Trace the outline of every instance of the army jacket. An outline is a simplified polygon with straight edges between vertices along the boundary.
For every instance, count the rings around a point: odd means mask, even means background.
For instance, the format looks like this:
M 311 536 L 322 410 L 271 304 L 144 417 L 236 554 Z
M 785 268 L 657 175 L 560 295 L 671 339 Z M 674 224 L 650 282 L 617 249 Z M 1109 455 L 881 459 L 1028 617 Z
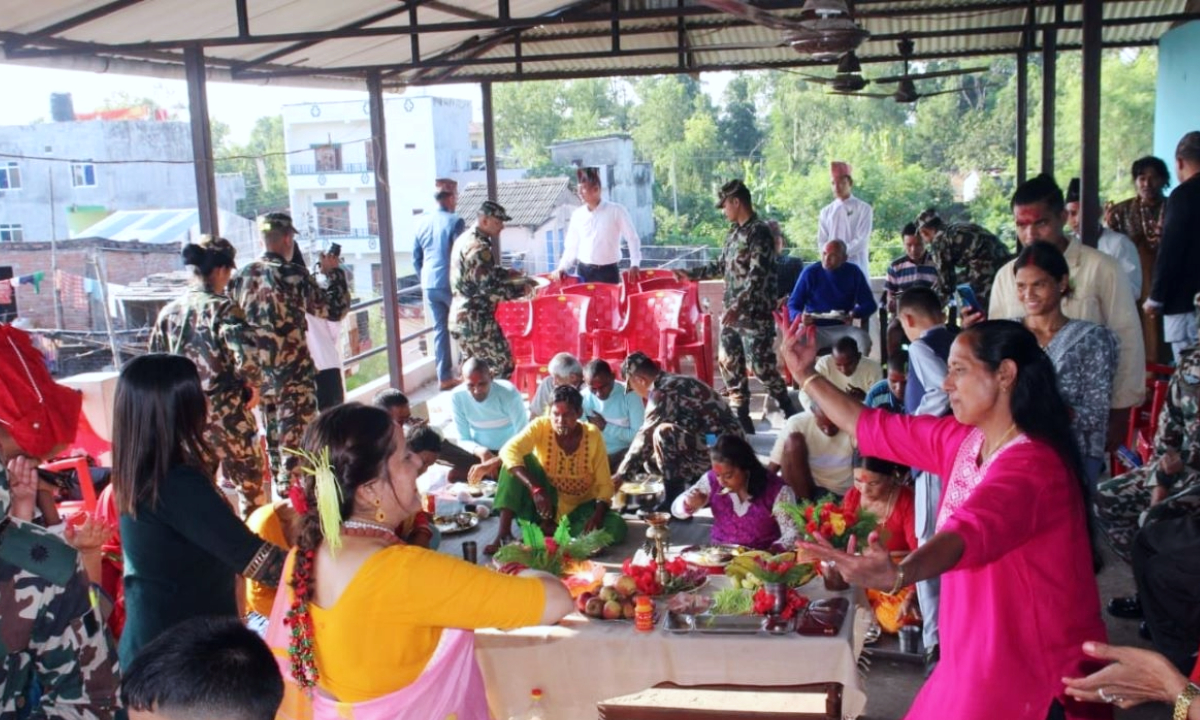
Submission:
M 107 720 L 114 717 L 119 680 L 119 669 L 115 644 L 105 625 L 77 551 L 41 527 L 2 515 L 0 519 L 0 656 L 0 718 L 60 718 L 66 720 Z M 30 706 L 30 694 L 35 678 L 41 695 L 37 707 Z M 5 471 L 0 467 L 0 486 L 6 486 Z
M 1184 352 L 1170 381 L 1167 400 L 1162 409 L 1154 442 L 1154 460 L 1156 466 L 1149 484 L 1169 486 L 1179 490 L 1200 480 L 1200 347 L 1194 346 Z M 1175 475 L 1166 475 L 1157 466 L 1157 460 L 1171 450 L 1178 452 L 1184 465 L 1183 471 Z
M 699 438 L 701 448 L 706 435 L 742 434 L 739 423 L 726 400 L 711 387 L 696 378 L 662 372 L 655 378 L 648 395 L 644 423 L 630 446 L 618 472 L 623 475 L 627 468 L 646 466 L 653 452 L 651 439 L 657 426 L 669 423 L 676 425 Z
M 150 339 L 151 351 L 185 355 L 196 364 L 205 392 L 210 395 L 240 390 L 246 385 L 257 387 L 263 383 L 254 346 L 250 344 L 252 336 L 241 308 L 225 296 L 196 285 L 182 297 L 168 304 L 159 314 Z
M 938 274 L 938 291 L 944 304 L 950 298 L 958 284 L 969 283 L 978 295 L 981 288 L 990 289 L 994 276 L 1012 257 L 1011 251 L 994 235 L 976 224 L 949 224 L 936 234 L 929 244 L 929 257 Z M 965 277 L 959 278 L 956 271 L 959 267 L 965 269 Z M 981 302 L 986 303 L 986 298 L 980 298 Z
M 306 313 L 327 320 L 341 320 L 349 310 L 350 294 L 344 270 L 339 267 L 327 274 L 328 286 L 323 288 L 303 264 L 285 261 L 279 254 L 267 252 L 260 258 L 240 268 L 231 280 L 227 290 L 230 297 L 244 312 L 263 377 L 262 389 L 265 395 L 272 395 L 291 384 L 310 384 L 315 382 L 315 367 L 306 342 Z
M 725 277 L 724 305 L 732 320 L 732 326 L 739 328 L 754 328 L 772 324 L 776 298 L 776 262 L 775 241 L 769 226 L 754 213 L 744 224 L 731 226 L 720 255 L 716 260 L 687 272 L 688 277 L 697 280 Z
M 450 279 L 453 298 L 450 315 L 450 325 L 453 330 L 470 323 L 472 316 L 481 315 L 494 316 L 496 302 L 517 299 L 525 296 L 531 281 L 527 278 L 513 274 L 498 264 L 491 238 L 475 226 L 459 237 L 453 245 L 450 273 Z

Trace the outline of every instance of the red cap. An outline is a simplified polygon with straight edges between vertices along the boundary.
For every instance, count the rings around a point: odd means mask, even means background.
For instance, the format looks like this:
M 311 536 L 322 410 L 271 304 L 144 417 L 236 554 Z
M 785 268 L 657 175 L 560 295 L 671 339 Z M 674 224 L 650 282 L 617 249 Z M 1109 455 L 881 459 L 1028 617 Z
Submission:
M 836 181 L 842 177 L 852 175 L 852 168 L 848 163 L 840 161 L 835 161 L 830 164 L 830 171 L 832 179 Z
M 82 395 L 75 390 L 53 382 L 42 356 L 34 346 L 29 334 L 6 325 L 0 325 L 0 424 L 14 439 L 19 447 L 28 455 L 39 458 L 47 457 L 55 447 L 68 443 L 75 438 L 82 401 Z

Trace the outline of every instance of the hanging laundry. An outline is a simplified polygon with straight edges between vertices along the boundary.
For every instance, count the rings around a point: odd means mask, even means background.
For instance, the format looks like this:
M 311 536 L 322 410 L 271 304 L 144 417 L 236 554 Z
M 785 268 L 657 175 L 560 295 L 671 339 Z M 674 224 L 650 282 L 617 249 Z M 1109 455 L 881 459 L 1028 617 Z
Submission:
M 21 276 L 17 278 L 17 285 L 33 285 L 34 287 L 35 294 L 40 294 L 40 285 L 43 281 L 45 277 L 45 273 L 42 271 L 38 271 L 31 274 Z
M 0 280 L 0 305 L 8 305 L 12 303 L 14 294 L 13 281 L 9 279 Z
M 58 270 L 56 277 L 56 286 L 60 294 L 61 302 L 68 307 L 79 310 L 85 310 L 88 306 L 88 298 L 84 288 L 85 278 L 66 271 Z

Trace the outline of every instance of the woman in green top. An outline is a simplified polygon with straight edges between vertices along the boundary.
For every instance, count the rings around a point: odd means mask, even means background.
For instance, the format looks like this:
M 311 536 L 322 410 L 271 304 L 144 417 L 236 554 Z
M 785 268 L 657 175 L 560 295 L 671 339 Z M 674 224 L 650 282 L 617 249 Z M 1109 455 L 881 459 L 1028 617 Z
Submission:
M 271 585 L 277 585 L 286 551 L 259 539 L 241 522 L 211 480 L 215 465 L 213 451 L 205 441 L 206 401 L 195 364 L 180 355 L 149 354 L 127 363 L 120 376 L 115 399 L 113 443 L 113 484 L 120 515 L 127 620 L 118 649 L 122 664 L 131 662 L 143 646 L 174 624 L 198 616 L 236 616 L 235 576 L 239 575 Z

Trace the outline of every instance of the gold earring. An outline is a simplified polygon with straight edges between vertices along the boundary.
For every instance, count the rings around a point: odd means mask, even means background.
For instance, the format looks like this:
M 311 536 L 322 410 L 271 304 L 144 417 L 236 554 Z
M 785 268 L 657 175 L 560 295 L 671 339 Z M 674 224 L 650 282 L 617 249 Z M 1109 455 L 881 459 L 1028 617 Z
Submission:
M 374 500 L 374 504 L 376 508 L 375 519 L 378 523 L 382 523 L 386 520 L 386 516 L 381 506 L 381 501 L 378 497 Z

